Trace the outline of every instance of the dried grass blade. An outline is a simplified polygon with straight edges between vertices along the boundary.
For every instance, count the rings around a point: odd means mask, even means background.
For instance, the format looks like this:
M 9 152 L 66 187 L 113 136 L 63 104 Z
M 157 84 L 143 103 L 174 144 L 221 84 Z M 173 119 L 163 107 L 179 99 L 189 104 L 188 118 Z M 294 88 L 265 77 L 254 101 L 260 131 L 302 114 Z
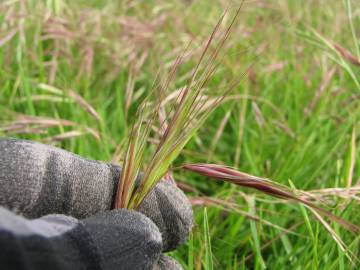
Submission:
M 211 142 L 210 146 L 210 150 L 208 154 L 208 159 L 206 160 L 210 161 L 212 159 L 217 143 L 219 140 L 223 132 L 228 121 L 230 117 L 232 112 L 232 108 L 228 110 L 220 123 L 220 124 Z
M 84 132 L 80 131 L 71 131 L 67 132 L 53 136 L 45 138 L 43 140 L 48 143 L 60 142 L 67 139 L 71 139 L 72 138 L 81 136 L 85 134 Z
M 13 126 L 23 126 L 38 125 L 42 127 L 61 126 L 75 126 L 76 124 L 77 123 L 67 120 L 63 119 L 47 118 L 48 117 L 32 116 L 28 115 L 18 114 L 15 120 L 8 125 L 8 127 Z
M 339 247 L 344 253 L 349 260 L 354 264 L 353 259 L 355 259 L 358 261 L 359 261 L 350 250 L 341 238 L 334 230 L 324 218 L 315 210 L 311 208 L 309 208 L 309 209 L 321 223 L 325 228 L 337 244 Z
M 84 109 L 94 118 L 100 123 L 101 123 L 101 118 L 94 108 L 83 98 L 72 90 L 71 90 L 68 92 L 70 97 L 76 102 Z
M 239 214 L 257 222 L 260 222 L 266 225 L 287 233 L 300 236 L 300 235 L 291 230 L 284 228 L 264 219 L 259 216 L 240 209 L 238 207 L 234 206 L 234 203 L 229 202 L 225 200 L 208 197 L 191 197 L 189 199 L 193 206 L 210 206 L 214 207 L 219 208 L 227 212 L 231 212 Z

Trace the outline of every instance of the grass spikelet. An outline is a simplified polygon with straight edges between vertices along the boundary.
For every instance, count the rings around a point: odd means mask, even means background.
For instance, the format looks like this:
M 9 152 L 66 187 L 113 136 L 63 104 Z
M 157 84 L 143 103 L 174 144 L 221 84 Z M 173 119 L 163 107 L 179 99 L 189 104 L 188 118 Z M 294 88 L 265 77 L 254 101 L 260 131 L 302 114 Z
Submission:
M 301 191 L 291 189 L 268 179 L 253 176 L 224 166 L 213 164 L 187 164 L 182 166 L 182 168 L 199 174 L 207 177 L 225 181 L 241 186 L 255 189 L 263 193 L 283 199 L 288 200 L 292 200 L 303 204 L 312 210 L 322 215 L 339 224 L 350 231 L 356 233 L 360 233 L 360 228 L 357 226 L 341 218 L 322 208 L 306 198 L 306 193 Z
M 348 50 L 338 44 L 334 43 L 333 42 L 333 47 L 340 53 L 342 57 L 354 65 L 359 66 L 360 66 L 360 59 L 359 59 Z
M 180 153 L 187 143 L 202 125 L 212 111 L 220 102 L 224 96 L 220 94 L 218 98 L 209 99 L 211 98 L 204 99 L 201 93 L 205 86 L 216 70 L 216 60 L 220 51 L 228 37 L 242 6 L 240 6 L 237 10 L 231 22 L 222 35 L 214 50 L 209 52 L 211 47 L 220 31 L 220 27 L 227 12 L 224 13 L 216 25 L 206 44 L 204 49 L 188 83 L 180 92 L 177 97 L 172 114 L 160 124 L 160 131 L 166 123 L 166 125 L 154 152 L 150 160 L 144 170 L 140 183 L 135 190 L 135 182 L 141 168 L 146 144 L 150 134 L 151 127 L 155 121 L 159 114 L 160 108 L 165 92 L 176 73 L 178 67 L 181 63 L 183 59 L 184 53 L 178 57 L 174 64 L 169 76 L 163 84 L 154 88 L 158 93 L 159 97 L 149 118 L 144 126 L 146 114 L 143 109 L 145 107 L 144 102 L 138 114 L 138 120 L 132 129 L 123 165 L 123 169 L 115 201 L 115 208 L 137 208 L 148 193 L 161 179 L 167 172 L 172 163 Z

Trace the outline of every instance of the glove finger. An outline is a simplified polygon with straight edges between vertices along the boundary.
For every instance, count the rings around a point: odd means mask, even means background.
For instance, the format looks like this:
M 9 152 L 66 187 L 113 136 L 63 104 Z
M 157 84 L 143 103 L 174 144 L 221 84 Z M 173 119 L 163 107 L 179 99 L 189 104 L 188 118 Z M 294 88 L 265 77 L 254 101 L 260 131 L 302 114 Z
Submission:
M 99 212 L 110 209 L 118 180 L 120 168 L 103 163 L 86 159 L 58 148 L 34 142 L 7 138 L 8 139 L 0 139 L 0 204 L 18 212 L 29 218 L 37 218 L 41 216 L 54 213 L 71 215 L 77 218 L 84 218 Z
M 94 242 L 96 247 L 100 254 L 102 269 L 125 269 L 129 270 L 142 269 L 151 269 L 158 260 L 162 249 L 162 242 L 161 235 L 156 225 L 148 218 L 140 213 L 123 209 L 114 210 L 98 214 L 83 221 L 84 225 Z
M 191 204 L 183 192 L 170 182 L 169 181 L 161 180 L 155 187 L 146 197 L 138 209 L 142 213 L 149 217 L 158 227 L 162 235 L 163 241 L 163 251 L 168 251 L 176 249 L 177 246 L 186 241 L 192 227 L 193 221 L 193 216 Z
M 138 212 L 125 210 L 117 210 L 109 211 L 81 221 L 65 215 L 49 215 L 38 219 L 28 220 L 0 207 L 0 239 L 2 244 L 0 248 L 0 257 L 5 264 L 0 269 L 69 269 L 136 270 L 141 269 L 150 270 L 158 262 L 162 246 L 161 235 L 157 227 L 150 219 Z
M 161 254 L 159 261 L 157 263 L 152 270 L 183 270 L 183 267 L 174 259 L 168 256 Z

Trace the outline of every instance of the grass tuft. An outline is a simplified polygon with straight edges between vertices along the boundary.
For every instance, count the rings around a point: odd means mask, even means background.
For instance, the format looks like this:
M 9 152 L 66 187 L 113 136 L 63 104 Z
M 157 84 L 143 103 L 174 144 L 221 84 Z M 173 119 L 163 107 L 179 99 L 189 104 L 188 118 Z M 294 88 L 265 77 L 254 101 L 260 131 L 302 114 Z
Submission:
M 216 97 L 211 99 L 207 96 L 201 94 L 217 67 L 216 62 L 220 51 L 223 47 L 240 12 L 241 5 L 237 10 L 226 30 L 222 33 L 219 41 L 212 52 L 209 51 L 215 40 L 216 36 L 220 33 L 220 27 L 227 12 L 222 15 L 215 27 L 207 42 L 198 62 L 187 85 L 181 90 L 177 97 L 175 107 L 171 116 L 167 119 L 163 119 L 160 114 L 160 107 L 163 100 L 164 93 L 167 89 L 183 59 L 183 54 L 176 60 L 169 76 L 163 85 L 159 87 L 158 98 L 148 119 L 144 125 L 146 117 L 144 111 L 146 103 L 141 104 L 138 114 L 138 119 L 131 131 L 120 180 L 115 201 L 115 208 L 137 208 L 148 193 L 163 177 L 168 171 L 171 165 L 181 152 L 185 146 L 203 124 L 212 111 L 221 103 L 229 89 L 225 90 Z M 141 177 L 140 184 L 135 189 L 135 183 L 142 166 L 144 153 L 146 144 L 149 138 L 151 128 L 155 120 L 160 115 L 160 130 L 163 130 L 156 148 Z

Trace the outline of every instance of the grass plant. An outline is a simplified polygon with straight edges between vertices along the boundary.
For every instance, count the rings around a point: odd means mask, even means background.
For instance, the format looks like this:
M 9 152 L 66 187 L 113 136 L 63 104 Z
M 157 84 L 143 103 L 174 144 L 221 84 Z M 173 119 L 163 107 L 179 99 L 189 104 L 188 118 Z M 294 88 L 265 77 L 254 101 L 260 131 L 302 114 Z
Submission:
M 178 67 L 182 61 L 183 55 L 177 58 L 165 83 L 160 86 L 156 94 L 160 97 L 155 104 L 147 105 L 147 99 L 141 104 L 137 115 L 137 119 L 130 133 L 129 140 L 123 164 L 123 168 L 120 179 L 117 193 L 115 201 L 115 208 L 137 208 L 145 197 L 151 190 L 165 175 L 174 161 L 179 155 L 185 146 L 203 124 L 213 110 L 219 105 L 231 88 L 217 93 L 218 97 L 210 98 L 202 93 L 209 80 L 216 70 L 216 61 L 219 54 L 229 36 L 233 25 L 241 10 L 241 5 L 237 10 L 226 30 L 221 35 L 220 39 L 212 52 L 208 52 L 214 42 L 214 38 L 219 34 L 219 29 L 227 12 L 222 15 L 205 45 L 199 60 L 186 86 L 181 89 L 175 101 L 174 108 L 170 117 L 160 120 L 160 128 L 163 132 L 148 164 L 144 166 L 143 156 L 149 140 L 149 136 L 152 126 L 159 115 L 165 92 L 176 73 Z M 149 106 L 153 107 L 148 120 L 145 117 L 145 108 Z M 145 168 L 140 180 L 140 184 L 135 188 L 137 179 L 139 178 L 141 168 Z
M 0 2 L 0 135 L 41 141 L 58 146 L 88 158 L 123 163 L 125 155 L 135 170 L 128 170 L 129 179 L 134 179 L 139 171 L 145 172 L 150 163 L 157 164 L 159 160 L 154 154 L 177 109 L 171 109 L 171 104 L 179 106 L 180 93 L 190 82 L 210 34 L 230 2 L 221 0 L 177 1 L 172 0 L 144 1 L 76 1 L 58 0 L 44 1 L 5 0 Z M 212 66 L 214 71 L 206 64 L 216 50 L 216 42 L 210 46 L 188 93 L 194 93 L 207 74 L 211 74 L 198 96 L 211 101 L 223 94 L 230 85 L 234 88 L 191 136 L 170 167 L 179 168 L 184 165 L 213 164 L 269 179 L 276 179 L 276 187 L 313 203 L 343 220 L 356 225 L 360 224 L 359 209 L 359 121 L 360 117 L 359 96 L 359 3 L 353 0 L 322 0 L 286 1 L 245 1 L 240 15 Z M 177 183 L 186 193 L 194 207 L 195 225 L 189 241 L 171 254 L 188 270 L 217 269 L 357 269 L 360 237 L 329 217 L 303 204 L 290 203 L 281 196 L 272 196 L 223 181 L 210 181 L 208 176 L 177 168 L 173 173 Z M 232 17 L 225 16 L 213 41 L 219 41 Z M 128 196 L 123 205 L 135 206 L 143 196 Z M 194 122 L 187 120 L 187 133 L 206 111 L 200 111 Z M 148 179 L 158 179 L 162 173 L 154 174 L 149 166 Z M 167 140 L 180 132 L 179 127 L 168 133 Z M 246 70 L 241 84 L 232 83 Z M 141 103 L 159 109 L 156 115 Z M 128 187 L 127 194 L 134 194 L 137 185 Z M 175 144 L 162 145 L 164 154 Z M 143 146 L 143 155 L 129 155 L 132 150 L 139 154 Z M 140 117 L 144 120 L 139 126 L 134 125 Z M 127 143 L 132 132 L 135 142 Z

